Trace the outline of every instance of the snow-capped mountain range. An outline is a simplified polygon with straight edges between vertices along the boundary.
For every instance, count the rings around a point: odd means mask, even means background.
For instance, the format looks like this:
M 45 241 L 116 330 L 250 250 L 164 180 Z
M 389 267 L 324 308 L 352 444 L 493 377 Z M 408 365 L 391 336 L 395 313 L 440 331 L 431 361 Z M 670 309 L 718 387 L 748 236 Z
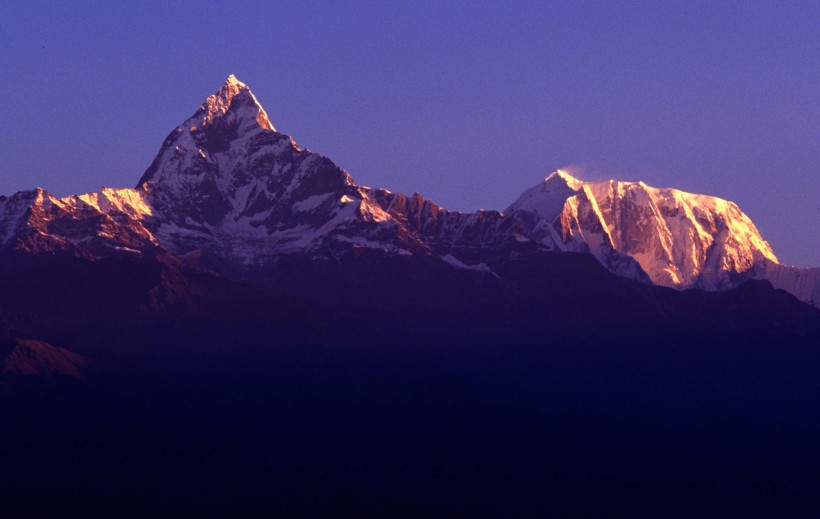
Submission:
M 297 145 L 291 137 L 278 132 L 249 88 L 233 76 L 188 119 L 168 134 L 156 157 L 134 189 L 122 188 L 58 198 L 39 188 L 0 198 L 0 248 L 28 253 L 66 253 L 91 260 L 120 255 L 201 265 L 231 277 L 262 276 L 284 256 L 302 255 L 330 260 L 362 249 L 384 255 L 420 255 L 444 262 L 452 267 L 494 275 L 494 260 L 531 251 L 561 251 L 589 253 L 617 275 L 678 289 L 697 288 L 711 291 L 730 289 L 749 279 L 764 279 L 815 306 L 820 306 L 820 269 L 801 269 L 782 265 L 749 218 L 734 203 L 713 197 L 651 187 L 641 182 L 583 182 L 560 170 L 526 191 L 504 211 L 455 212 L 446 210 L 416 194 L 410 196 L 358 185 L 349 174 L 327 158 Z

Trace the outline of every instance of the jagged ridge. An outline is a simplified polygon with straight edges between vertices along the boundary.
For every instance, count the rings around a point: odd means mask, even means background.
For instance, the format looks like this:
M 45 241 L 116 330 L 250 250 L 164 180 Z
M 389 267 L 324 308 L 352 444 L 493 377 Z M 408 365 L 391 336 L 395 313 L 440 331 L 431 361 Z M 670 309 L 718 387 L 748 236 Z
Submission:
M 298 146 L 292 138 L 277 131 L 251 90 L 232 75 L 191 117 L 171 132 L 135 189 L 111 189 L 58 199 L 39 189 L 0 199 L 0 239 L 5 247 L 30 252 L 63 252 L 94 260 L 120 253 L 153 258 L 165 255 L 187 261 L 205 256 L 217 259 L 208 266 L 241 266 L 230 274 L 254 269 L 256 275 L 273 267 L 281 256 L 297 254 L 330 259 L 362 248 L 389 255 L 423 255 L 437 258 L 453 267 L 491 273 L 494 261 L 530 249 L 591 253 L 614 274 L 676 288 L 729 289 L 750 278 L 766 279 L 814 305 L 820 300 L 817 271 L 783 267 L 751 221 L 735 204 L 722 199 L 647 186 L 640 182 L 583 182 L 560 170 L 525 192 L 505 211 L 452 212 L 416 194 L 411 197 L 358 185 L 349 174 L 327 158 Z

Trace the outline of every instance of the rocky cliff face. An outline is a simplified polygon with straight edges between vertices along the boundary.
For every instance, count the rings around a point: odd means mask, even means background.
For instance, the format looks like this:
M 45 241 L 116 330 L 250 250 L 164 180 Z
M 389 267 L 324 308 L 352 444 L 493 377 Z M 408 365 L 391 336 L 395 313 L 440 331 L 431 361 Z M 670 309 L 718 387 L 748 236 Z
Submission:
M 456 268 L 495 274 L 492 264 L 514 255 L 540 250 L 589 253 L 617 275 L 675 288 L 729 289 L 750 278 L 766 279 L 806 301 L 818 304 L 818 276 L 816 271 L 780 266 L 774 253 L 747 216 L 735 204 L 718 198 L 651 187 L 639 182 L 583 182 L 560 170 L 525 192 L 505 211 L 452 212 L 416 194 L 411 197 L 358 185 L 349 174 L 327 158 L 297 145 L 291 137 L 278 132 L 249 88 L 233 76 L 188 119 L 168 134 L 156 157 L 134 189 L 104 189 L 100 192 L 57 198 L 40 189 L 0 198 L 0 242 L 7 251 L 62 253 L 93 260 L 119 255 L 188 262 L 209 258 L 206 266 L 236 277 L 251 269 L 257 276 L 286 256 L 333 259 L 362 249 L 389 256 L 423 256 Z

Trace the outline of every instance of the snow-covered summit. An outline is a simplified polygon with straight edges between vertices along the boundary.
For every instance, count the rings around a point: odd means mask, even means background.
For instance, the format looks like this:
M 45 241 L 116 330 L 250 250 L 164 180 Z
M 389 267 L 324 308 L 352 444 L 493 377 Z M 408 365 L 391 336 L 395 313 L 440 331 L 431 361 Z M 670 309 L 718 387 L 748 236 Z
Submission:
M 523 212 L 532 214 L 541 219 L 551 219 L 556 217 L 562 209 L 567 199 L 578 191 L 583 183 L 562 170 L 557 170 L 551 174 L 541 183 L 527 190 L 510 206 L 503 213 L 510 214 Z
M 576 179 L 564 171 L 557 171 L 540 184 L 527 190 L 504 213 L 526 223 L 536 239 L 549 248 L 564 250 L 587 249 L 604 262 L 614 251 L 628 256 L 637 262 L 653 283 L 678 288 L 698 287 L 713 290 L 729 288 L 737 283 L 737 276 L 753 272 L 764 260 L 777 264 L 777 258 L 750 219 L 734 203 L 716 197 L 694 194 L 667 188 L 654 188 L 642 182 L 624 182 L 612 180 L 601 182 L 586 182 Z
M 544 183 L 559 183 L 565 185 L 574 190 L 578 190 L 584 182 L 581 180 L 575 177 L 569 172 L 562 169 L 558 169 L 547 177 L 544 181 Z
M 230 76 L 224 85 L 204 102 L 194 115 L 171 132 L 137 187 L 153 207 L 152 227 L 158 240 L 177 256 L 205 250 L 227 262 L 256 266 L 268 264 L 283 254 L 329 255 L 352 249 L 374 249 L 390 254 L 421 253 L 443 258 L 457 247 L 459 259 L 469 266 L 480 265 L 490 245 L 512 239 L 512 233 L 501 230 L 510 225 L 497 210 L 465 214 L 446 211 L 418 195 L 411 197 L 359 186 L 350 175 L 327 158 L 298 146 L 290 137 L 255 119 L 265 112 L 247 86 Z
M 214 120 L 227 115 L 230 110 L 238 118 L 246 118 L 250 121 L 256 121 L 258 125 L 267 130 L 276 131 L 264 110 L 248 86 L 240 81 L 231 73 L 217 93 L 208 97 L 200 108 L 189 121 L 183 124 L 193 129 L 198 129 L 209 124 L 212 124 Z

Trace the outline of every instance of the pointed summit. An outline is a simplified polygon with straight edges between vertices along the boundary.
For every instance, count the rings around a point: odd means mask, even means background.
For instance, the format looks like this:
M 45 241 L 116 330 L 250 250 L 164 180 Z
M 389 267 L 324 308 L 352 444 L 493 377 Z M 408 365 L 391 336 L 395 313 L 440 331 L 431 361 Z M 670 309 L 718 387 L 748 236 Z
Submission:
M 138 187 L 150 181 L 156 182 L 178 177 L 181 172 L 200 171 L 202 167 L 200 162 L 214 163 L 213 156 L 229 151 L 233 147 L 245 148 L 253 140 L 270 140 L 272 131 L 276 136 L 276 141 L 283 137 L 276 130 L 268 118 L 267 114 L 247 85 L 231 74 L 217 91 L 206 99 L 193 115 L 177 127 L 169 134 L 154 161 L 139 180 Z
M 570 188 L 575 191 L 579 190 L 584 183 L 584 181 L 577 179 L 564 169 L 558 169 L 549 175 L 544 181 L 544 183 L 553 182 L 563 182 Z
M 320 199 L 340 200 L 343 196 L 359 200 L 362 195 L 348 174 L 329 160 L 298 147 L 290 137 L 274 130 L 265 112 L 247 85 L 230 75 L 216 93 L 209 96 L 194 114 L 170 133 L 163 143 L 157 155 L 138 183 L 138 188 L 149 200 L 157 220 L 169 224 L 160 231 L 172 233 L 183 228 L 189 233 L 217 233 L 224 232 L 232 235 L 238 232 L 263 234 L 293 224 L 294 205 L 314 196 L 310 203 L 319 204 Z M 327 203 L 327 211 L 337 207 L 333 203 Z
M 561 212 L 567 199 L 576 194 L 584 183 L 563 170 L 559 169 L 549 175 L 539 184 L 528 189 L 503 212 L 508 215 L 524 212 L 533 214 L 542 219 L 552 218 Z
M 190 127 L 193 129 L 212 124 L 215 120 L 225 116 L 231 112 L 235 113 L 243 119 L 255 120 L 258 125 L 267 130 L 276 131 L 269 119 L 267 114 L 246 84 L 238 80 L 235 75 L 231 74 L 219 90 L 214 94 L 208 97 L 200 108 L 193 116 Z

